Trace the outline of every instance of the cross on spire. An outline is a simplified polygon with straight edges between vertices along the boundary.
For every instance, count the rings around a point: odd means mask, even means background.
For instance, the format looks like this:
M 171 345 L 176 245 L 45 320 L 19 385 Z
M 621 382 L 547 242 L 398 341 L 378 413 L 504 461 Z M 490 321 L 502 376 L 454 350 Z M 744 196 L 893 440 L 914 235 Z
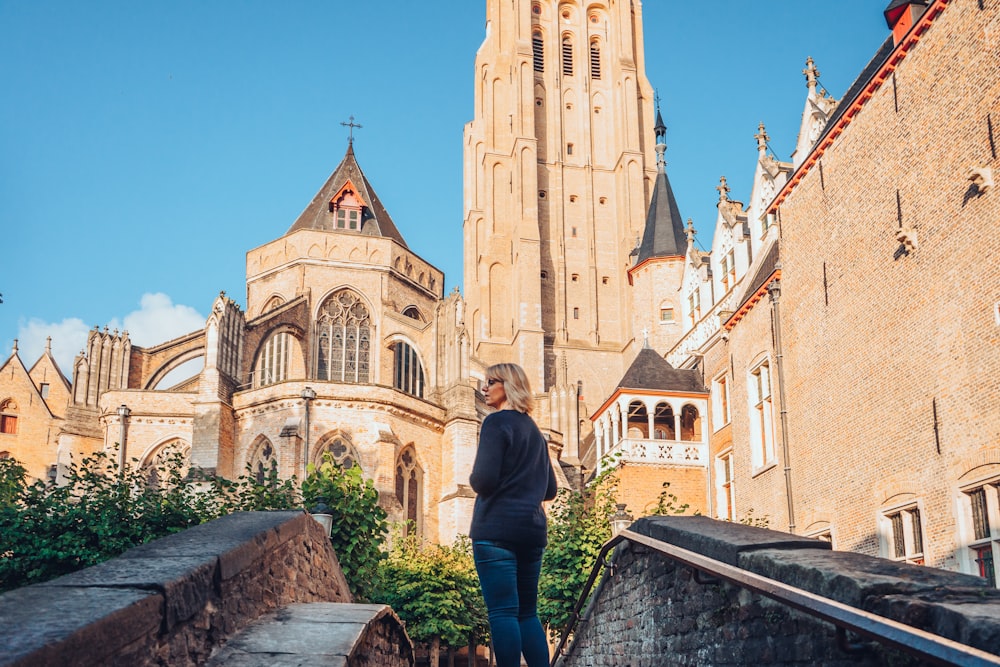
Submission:
M 349 122 L 341 122 L 340 124 L 343 126 L 349 127 L 349 144 L 352 145 L 353 143 L 353 128 L 362 128 L 363 126 L 354 122 L 355 118 L 352 114 L 349 117 Z

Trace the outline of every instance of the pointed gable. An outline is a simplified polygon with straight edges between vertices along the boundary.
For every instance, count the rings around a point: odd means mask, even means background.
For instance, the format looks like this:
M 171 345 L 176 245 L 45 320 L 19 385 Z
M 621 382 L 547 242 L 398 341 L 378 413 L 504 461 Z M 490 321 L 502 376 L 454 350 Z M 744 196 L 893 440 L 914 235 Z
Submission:
M 409 248 L 358 164 L 353 149 L 353 144 L 349 143 L 346 155 L 333 173 L 288 231 L 287 234 L 304 229 L 351 232 L 391 238 L 404 247 Z M 351 230 L 349 221 L 337 228 L 337 214 L 342 206 L 344 211 L 357 211 L 360 228 Z
M 53 414 L 65 414 L 64 408 L 68 403 L 71 395 L 71 391 L 69 382 L 62 372 L 51 352 L 51 342 L 49 342 L 44 352 L 31 368 L 28 374 L 42 398 Z

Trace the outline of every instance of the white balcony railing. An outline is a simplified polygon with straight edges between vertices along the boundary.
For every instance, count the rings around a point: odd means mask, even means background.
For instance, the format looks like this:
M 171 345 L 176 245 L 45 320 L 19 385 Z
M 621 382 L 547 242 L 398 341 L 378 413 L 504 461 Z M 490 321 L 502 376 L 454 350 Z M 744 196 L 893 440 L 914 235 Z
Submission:
M 612 467 L 618 462 L 700 467 L 708 467 L 708 443 L 657 439 L 647 439 L 627 438 L 619 441 L 602 460 L 601 468 Z

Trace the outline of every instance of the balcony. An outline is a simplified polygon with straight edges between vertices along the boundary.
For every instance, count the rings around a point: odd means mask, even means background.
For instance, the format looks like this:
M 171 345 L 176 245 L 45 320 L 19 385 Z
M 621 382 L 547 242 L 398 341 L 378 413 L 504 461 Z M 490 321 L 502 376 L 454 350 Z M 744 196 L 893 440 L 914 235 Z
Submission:
M 699 467 L 708 467 L 708 444 L 703 442 L 659 439 L 623 438 L 608 451 L 599 465 L 601 471 L 614 466 L 619 462 L 638 464 L 648 464 Z

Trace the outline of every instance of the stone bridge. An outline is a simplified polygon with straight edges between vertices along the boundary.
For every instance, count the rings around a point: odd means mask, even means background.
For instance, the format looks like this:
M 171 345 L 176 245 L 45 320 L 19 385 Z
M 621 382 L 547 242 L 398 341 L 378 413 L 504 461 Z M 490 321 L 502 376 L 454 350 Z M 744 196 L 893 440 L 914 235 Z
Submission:
M 553 663 L 570 667 L 631 667 L 669 665 L 893 665 L 930 664 L 1000 665 L 1000 593 L 979 578 L 828 549 L 828 543 L 773 531 L 697 517 L 657 517 L 638 520 L 614 550 L 573 637 Z M 259 512 L 235 514 L 144 545 L 106 563 L 42 584 L 24 587 L 0 596 L 0 666 L 71 665 L 240 665 L 414 665 L 414 650 L 398 617 L 385 605 L 354 605 L 329 541 L 313 518 L 301 512 Z M 877 640 L 862 627 L 859 636 L 842 631 L 816 611 L 832 608 L 869 614 L 879 627 L 896 622 L 906 631 Z M 910 632 L 921 632 L 942 649 L 920 659 L 909 655 Z M 796 592 L 791 604 L 769 595 L 769 590 L 790 588 Z

